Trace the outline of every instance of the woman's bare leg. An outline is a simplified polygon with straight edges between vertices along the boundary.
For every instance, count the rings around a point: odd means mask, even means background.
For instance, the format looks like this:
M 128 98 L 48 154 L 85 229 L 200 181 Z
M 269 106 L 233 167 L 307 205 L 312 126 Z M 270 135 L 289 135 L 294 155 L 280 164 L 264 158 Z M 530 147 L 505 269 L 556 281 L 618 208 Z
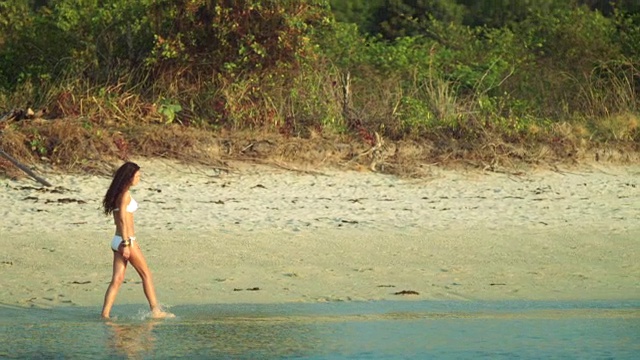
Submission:
M 149 303 L 150 308 L 153 317 L 173 317 L 173 314 L 168 313 L 161 310 L 158 303 L 154 286 L 151 272 L 142 253 L 142 252 L 138 245 L 134 242 L 131 247 L 130 257 L 129 260 L 131 264 L 137 271 L 143 283 L 143 289 Z
M 119 252 L 114 252 L 113 269 L 113 273 L 111 281 L 105 294 L 104 303 L 101 316 L 104 318 L 110 318 L 110 311 L 113 305 L 118 292 L 120 287 L 124 280 L 127 262 Z

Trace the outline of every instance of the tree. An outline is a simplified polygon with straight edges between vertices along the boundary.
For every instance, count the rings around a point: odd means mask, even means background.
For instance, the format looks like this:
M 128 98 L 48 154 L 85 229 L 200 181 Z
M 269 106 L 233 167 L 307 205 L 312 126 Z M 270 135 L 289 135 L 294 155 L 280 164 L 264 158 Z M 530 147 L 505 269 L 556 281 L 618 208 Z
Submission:
M 636 0 L 580 0 L 579 2 L 587 6 L 593 10 L 598 10 L 606 16 L 611 16 L 617 10 L 621 11 L 628 14 L 633 14 L 640 13 L 640 2 Z
M 377 12 L 373 15 L 377 25 L 376 32 L 382 34 L 385 38 L 390 39 L 407 36 L 425 35 L 429 36 L 429 24 L 433 20 L 446 24 L 450 23 L 457 24 L 461 24 L 464 17 L 465 7 L 458 4 L 453 0 L 386 0 L 384 6 L 378 8 Z
M 374 15 L 379 9 L 385 5 L 385 0 L 331 0 L 330 5 L 336 21 L 356 24 L 362 33 L 372 33 L 377 26 L 375 23 Z
M 530 12 L 534 11 L 543 13 L 547 13 L 555 9 L 564 8 L 568 8 L 574 6 L 575 0 L 458 0 L 459 4 L 464 5 L 467 9 L 465 20 L 465 24 L 472 26 L 486 26 L 495 28 L 499 28 L 514 22 L 520 22 L 527 18 Z

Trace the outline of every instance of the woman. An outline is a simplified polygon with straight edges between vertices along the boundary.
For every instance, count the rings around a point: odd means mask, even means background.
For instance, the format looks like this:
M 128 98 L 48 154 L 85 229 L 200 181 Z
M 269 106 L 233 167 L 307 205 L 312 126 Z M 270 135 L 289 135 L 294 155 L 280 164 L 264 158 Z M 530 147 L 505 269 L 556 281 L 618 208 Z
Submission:
M 129 192 L 130 187 L 137 185 L 140 180 L 140 167 L 135 163 L 127 162 L 117 170 L 103 201 L 105 215 L 113 214 L 116 230 L 111 245 L 114 254 L 112 279 L 106 292 L 102 312 L 102 318 L 109 318 L 111 309 L 115 300 L 118 291 L 124 279 L 127 264 L 131 263 L 142 279 L 144 292 L 149 303 L 153 318 L 173 317 L 173 314 L 162 311 L 157 301 L 151 273 L 141 250 L 136 241 L 134 229 L 134 213 L 137 209 L 138 205 Z

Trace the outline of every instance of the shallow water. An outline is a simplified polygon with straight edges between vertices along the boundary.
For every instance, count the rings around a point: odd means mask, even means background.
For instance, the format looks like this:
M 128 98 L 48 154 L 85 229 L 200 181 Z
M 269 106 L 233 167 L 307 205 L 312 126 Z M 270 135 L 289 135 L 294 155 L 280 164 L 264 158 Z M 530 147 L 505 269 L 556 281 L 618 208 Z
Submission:
M 412 359 L 435 358 L 443 359 L 512 358 L 640 359 L 640 301 L 611 302 L 360 302 L 311 304 L 174 306 L 170 310 L 178 315 L 175 319 L 151 320 L 144 305 L 115 305 L 112 314 L 119 317 L 109 321 L 98 320 L 99 308 L 71 307 L 48 309 L 27 309 L 0 305 L 0 358 L 161 358 L 298 359 Z

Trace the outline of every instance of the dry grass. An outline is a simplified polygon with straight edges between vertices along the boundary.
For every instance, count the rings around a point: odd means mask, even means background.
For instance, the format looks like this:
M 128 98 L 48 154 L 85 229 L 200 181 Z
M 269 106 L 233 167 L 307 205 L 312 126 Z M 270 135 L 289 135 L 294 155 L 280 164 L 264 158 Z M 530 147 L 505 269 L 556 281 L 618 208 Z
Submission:
M 598 122 L 593 126 L 600 137 L 606 140 L 623 141 L 633 141 L 634 138 L 637 137 L 640 130 L 640 119 L 636 114 L 628 113 L 622 113 L 610 116 Z
M 538 166 L 542 164 L 576 164 L 581 161 L 602 160 L 622 162 L 634 160 L 639 150 L 637 142 L 631 141 L 596 145 L 585 138 L 584 127 L 560 122 L 538 138 L 549 139 L 544 141 L 507 142 L 500 135 L 488 132 L 474 133 L 476 141 L 467 141 L 443 133 L 430 139 L 390 141 L 386 139 L 376 154 L 372 153 L 370 140 L 347 135 L 325 134 L 314 131 L 306 138 L 284 136 L 274 131 L 213 131 L 172 124 L 141 124 L 117 127 L 106 127 L 93 124 L 89 125 L 76 117 L 56 120 L 25 120 L 3 124 L 0 128 L 0 146 L 9 154 L 28 165 L 46 164 L 55 170 L 69 172 L 109 173 L 111 163 L 134 157 L 160 157 L 180 160 L 187 163 L 195 162 L 212 166 L 228 168 L 228 162 L 256 162 L 294 169 L 311 170 L 322 168 L 333 168 L 368 171 L 373 167 L 375 171 L 407 177 L 418 177 L 428 175 L 430 166 L 470 166 L 491 171 L 516 171 L 524 166 Z M 0 159 L 0 172 L 9 177 L 23 176 L 13 165 Z M 638 131 L 634 118 L 619 120 L 626 131 Z

